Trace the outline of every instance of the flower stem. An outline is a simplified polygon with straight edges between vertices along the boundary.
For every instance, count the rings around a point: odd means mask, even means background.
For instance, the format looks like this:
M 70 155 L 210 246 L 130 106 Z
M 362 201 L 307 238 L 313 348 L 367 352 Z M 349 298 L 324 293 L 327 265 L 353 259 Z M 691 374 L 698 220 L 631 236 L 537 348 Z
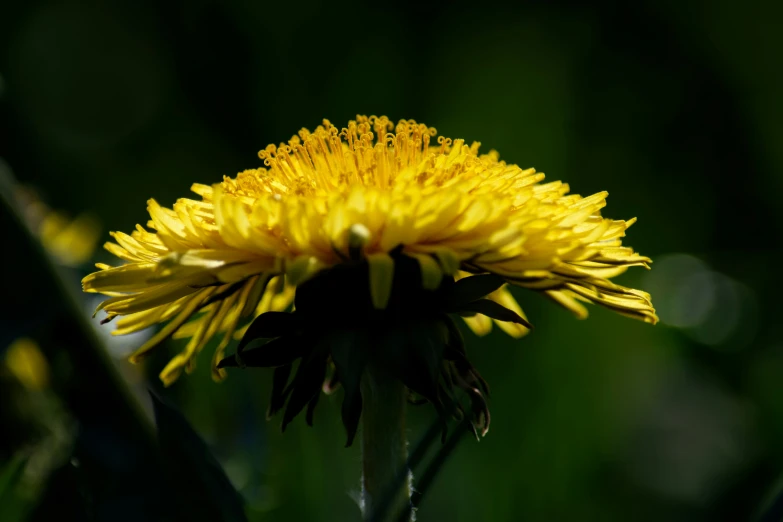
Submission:
M 378 366 L 370 365 L 366 370 L 361 382 L 361 388 L 363 404 L 362 417 L 362 464 L 363 468 L 362 485 L 362 507 L 365 520 L 382 521 L 397 521 L 402 513 L 410 511 L 411 481 L 410 471 L 406 468 L 407 454 L 407 442 L 405 432 L 405 412 L 407 399 L 405 387 L 399 380 L 395 379 Z M 393 495 L 385 514 L 375 513 L 385 495 Z M 397 480 L 400 472 L 407 474 L 404 480 Z M 397 491 L 391 491 L 395 484 L 402 484 Z M 404 520 L 412 520 L 410 516 Z

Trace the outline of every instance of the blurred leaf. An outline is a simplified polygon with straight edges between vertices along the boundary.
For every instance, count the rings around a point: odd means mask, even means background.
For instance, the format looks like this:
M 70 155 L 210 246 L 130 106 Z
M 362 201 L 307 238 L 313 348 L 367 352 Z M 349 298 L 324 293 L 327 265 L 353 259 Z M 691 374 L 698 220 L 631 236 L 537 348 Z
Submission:
M 411 504 L 413 508 L 417 508 L 434 480 L 465 434 L 471 430 L 471 426 L 467 419 L 459 422 L 450 436 L 439 448 L 428 464 L 424 467 L 421 473 L 413 473 L 417 478 L 414 482 L 414 487 L 411 496 Z M 416 471 L 417 464 L 421 461 L 436 439 L 441 427 L 441 420 L 435 420 L 416 445 L 407 462 L 403 472 L 397 474 L 397 478 L 387 492 L 376 505 L 376 509 L 371 513 L 368 519 L 371 522 L 379 522 L 385 519 L 395 491 L 402 485 L 402 481 L 407 478 L 406 470 Z M 399 518 L 399 522 L 407 521 L 411 511 L 404 511 Z
M 459 423 L 446 442 L 441 446 L 436 454 L 422 472 L 415 484 L 414 490 L 411 496 L 411 503 L 414 508 L 418 508 L 424 496 L 427 492 L 438 474 L 444 465 L 463 438 L 463 436 L 471 430 L 471 424 L 466 419 Z M 409 519 L 410 513 L 406 512 L 401 514 L 399 520 L 402 522 Z
M 0 500 L 5 500 L 7 495 L 11 494 L 21 478 L 28 458 L 18 455 L 5 465 L 0 473 Z
M 765 497 L 754 519 L 758 522 L 780 522 L 783 518 L 783 477 L 780 477 L 773 485 L 770 489 L 770 491 Z
M 399 470 L 386 492 L 381 496 L 369 518 L 370 522 L 375 522 L 381 520 L 388 510 L 393 500 L 396 493 L 402 486 L 404 481 L 408 479 L 408 471 L 414 471 L 427 453 L 442 431 L 442 422 L 439 418 L 432 422 L 427 430 L 420 438 L 414 446 L 408 458 L 405 466 Z
M 27 503 L 19 496 L 18 487 L 23 475 L 28 460 L 26 456 L 16 455 L 12 460 L 5 465 L 0 473 L 0 521 L 5 522 L 9 522 L 19 520 L 21 515 L 24 511 Z
M 61 363 L 52 367 L 54 373 L 52 385 L 62 396 L 74 416 L 81 421 L 88 420 L 95 410 L 95 397 L 101 396 L 101 408 L 110 407 L 114 414 L 103 419 L 121 434 L 133 439 L 150 454 L 155 453 L 151 423 L 141 407 L 140 403 L 127 386 L 83 312 L 83 296 L 72 282 L 72 275 L 53 263 L 51 257 L 33 234 L 15 195 L 16 181 L 10 171 L 0 162 L 0 221 L 7 244 L 12 245 L 16 256 L 12 260 L 35 276 L 5 278 L 4 293 L 14 296 L 14 306 L 4 308 L 0 333 L 5 334 L 5 325 L 15 325 L 7 330 L 16 338 L 20 333 L 29 335 L 39 346 L 47 359 L 60 358 Z M 66 365 L 72 373 L 69 377 L 79 386 L 64 386 L 57 378 Z M 17 273 L 18 267 L 9 265 L 4 273 Z M 41 295 L 48 296 L 44 301 L 36 300 Z M 35 314 L 28 313 L 33 309 L 37 310 Z
M 27 519 L 31 522 L 55 520 L 75 520 L 89 522 L 99 520 L 96 516 L 96 505 L 127 505 L 130 501 L 134 506 L 120 514 L 113 514 L 112 522 L 132 521 L 142 513 L 146 522 L 169 522 L 171 512 L 155 511 L 160 516 L 150 517 L 151 511 L 145 511 L 144 507 L 145 498 L 128 494 L 127 489 L 121 486 L 113 490 L 118 493 L 113 499 L 102 487 L 107 482 L 104 477 L 111 476 L 116 479 L 118 475 L 115 470 L 98 467 L 88 471 L 77 458 L 72 457 L 76 460 L 66 459 L 47 476 L 45 485 L 40 492 L 36 494 L 35 505 L 31 510 Z M 151 482 L 148 476 L 140 474 L 135 477 L 136 481 Z M 92 468 L 95 463 L 91 461 L 88 466 Z M 100 481 L 101 487 L 94 483 Z M 79 462 L 78 466 L 74 464 L 75 460 Z M 117 481 L 122 483 L 122 479 Z
M 179 411 L 166 404 L 154 394 L 151 393 L 158 430 L 158 436 L 162 452 L 163 467 L 170 476 L 173 487 L 179 489 L 186 503 L 183 507 L 189 520 L 209 522 L 247 522 L 243 499 L 230 482 L 224 471 L 202 440 Z

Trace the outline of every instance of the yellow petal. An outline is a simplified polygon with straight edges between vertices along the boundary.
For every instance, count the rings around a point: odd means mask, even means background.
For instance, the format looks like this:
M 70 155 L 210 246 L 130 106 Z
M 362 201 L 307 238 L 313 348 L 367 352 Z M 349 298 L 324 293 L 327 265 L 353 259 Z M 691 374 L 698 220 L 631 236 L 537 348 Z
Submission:
M 135 289 L 145 288 L 149 286 L 148 279 L 153 275 L 156 265 L 152 263 L 137 263 L 108 269 L 93 273 L 83 278 L 82 283 L 83 287 L 86 292 L 120 291 L 131 291 Z
M 586 319 L 589 314 L 586 308 L 565 292 L 560 290 L 549 290 L 544 293 L 558 304 L 575 314 L 578 319 Z
M 215 288 L 207 288 L 202 290 L 190 299 L 187 304 L 177 317 L 170 322 L 155 335 L 146 342 L 129 357 L 130 362 L 135 364 L 139 362 L 147 352 L 164 340 L 187 321 L 205 300 L 214 293 Z
M 527 320 L 526 315 L 506 286 L 504 286 L 489 295 L 489 299 L 493 300 L 508 309 L 513 311 L 523 318 Z M 515 338 L 520 338 L 528 334 L 531 331 L 523 325 L 517 323 L 494 320 L 495 323 L 507 334 Z
M 286 274 L 291 285 L 297 286 L 303 283 L 315 275 L 319 271 L 324 268 L 323 263 L 317 258 L 313 256 L 302 255 L 297 257 L 286 266 Z
M 464 321 L 471 330 L 478 336 L 486 336 L 492 329 L 492 321 L 489 317 L 478 314 L 470 317 L 463 317 Z

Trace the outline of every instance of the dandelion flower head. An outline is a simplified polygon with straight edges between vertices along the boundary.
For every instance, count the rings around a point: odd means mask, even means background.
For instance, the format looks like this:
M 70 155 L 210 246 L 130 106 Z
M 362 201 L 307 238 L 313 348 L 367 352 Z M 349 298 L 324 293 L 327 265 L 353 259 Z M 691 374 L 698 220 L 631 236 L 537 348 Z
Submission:
M 286 143 L 268 146 L 258 153 L 263 165 L 211 185 L 195 184 L 190 188 L 199 198 L 182 198 L 169 209 L 149 199 L 149 222 L 129 234 L 115 232 L 105 248 L 125 262 L 116 266 L 98 265 L 99 270 L 83 279 L 84 290 L 111 296 L 100 305 L 111 319 L 118 317 L 116 335 L 134 332 L 162 322 L 167 324 L 131 357 L 135 362 L 167 337 L 189 339 L 184 349 L 160 374 L 167 385 L 194 366 L 197 354 L 213 338 L 219 338 L 213 359 L 213 377 L 221 379 L 225 370 L 219 366 L 230 340 L 241 337 L 248 322 L 265 312 L 289 310 L 299 287 L 339 266 L 360 262 L 366 267 L 369 308 L 383 310 L 388 306 L 401 263 L 416 267 L 418 282 L 425 292 L 480 275 L 491 274 L 495 281 L 481 301 L 493 301 L 514 315 L 495 314 L 499 308 L 471 307 L 463 314 L 470 328 L 483 335 L 495 324 L 516 338 L 528 332 L 529 322 L 508 290 L 508 284 L 533 291 L 558 303 L 581 318 L 588 315 L 584 303 L 593 303 L 651 324 L 657 321 L 648 293 L 615 284 L 609 280 L 633 266 L 647 267 L 651 260 L 622 245 L 621 239 L 634 220 L 614 220 L 600 216 L 608 195 L 605 191 L 586 197 L 570 194 L 568 185 L 559 181 L 544 183 L 544 174 L 501 161 L 497 152 L 480 153 L 479 144 L 437 137 L 435 129 L 408 119 L 395 124 L 385 117 L 358 117 L 341 129 L 326 120 L 312 132 L 302 129 Z

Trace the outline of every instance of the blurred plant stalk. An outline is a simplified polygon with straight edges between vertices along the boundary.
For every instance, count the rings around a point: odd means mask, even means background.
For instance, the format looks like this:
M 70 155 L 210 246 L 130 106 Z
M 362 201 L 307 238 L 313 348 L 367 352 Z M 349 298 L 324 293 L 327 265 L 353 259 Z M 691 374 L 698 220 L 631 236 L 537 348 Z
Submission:
M 14 247 L 5 252 L 3 259 L 7 285 L 6 299 L 14 304 L 5 310 L 3 321 L 19 330 L 19 334 L 33 337 L 49 360 L 58 363 L 53 365 L 52 387 L 62 396 L 77 419 L 85 418 L 96 406 L 96 396 L 101 398 L 100 403 L 116 430 L 153 454 L 156 449 L 153 424 L 124 382 L 83 313 L 77 291 L 64 282 L 63 268 L 57 265 L 36 237 L 25 219 L 18 199 L 15 181 L 6 167 L 0 163 L 0 222 L 3 226 L 6 244 Z M 25 263 L 26 273 L 35 273 L 36 277 L 16 278 L 9 276 L 19 272 L 12 264 Z

